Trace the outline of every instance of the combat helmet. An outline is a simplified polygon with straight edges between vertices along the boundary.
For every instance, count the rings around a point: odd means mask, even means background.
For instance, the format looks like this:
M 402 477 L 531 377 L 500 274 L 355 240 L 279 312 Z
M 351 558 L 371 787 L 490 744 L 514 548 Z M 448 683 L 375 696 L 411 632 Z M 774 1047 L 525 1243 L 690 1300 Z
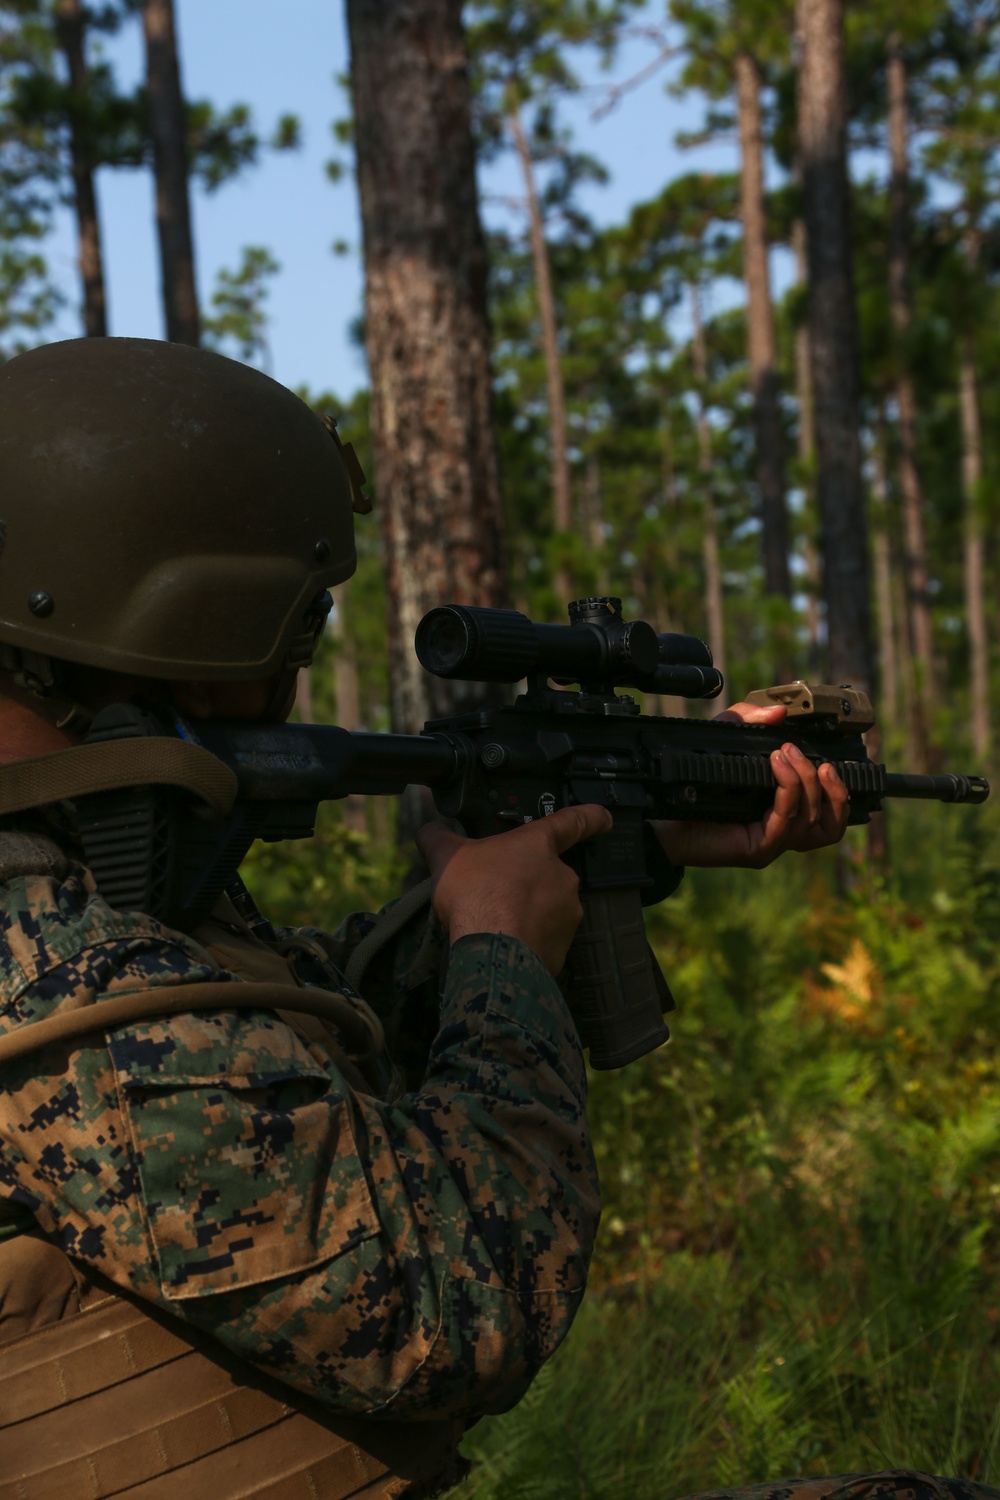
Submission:
M 250 681 L 309 663 L 329 604 L 327 589 L 350 576 L 356 565 L 352 511 L 370 509 L 358 460 L 329 419 L 322 419 L 293 393 L 258 371 L 220 355 L 186 346 L 144 339 L 98 338 L 52 343 L 19 356 L 0 368 L 0 645 L 5 665 L 66 661 L 147 678 Z

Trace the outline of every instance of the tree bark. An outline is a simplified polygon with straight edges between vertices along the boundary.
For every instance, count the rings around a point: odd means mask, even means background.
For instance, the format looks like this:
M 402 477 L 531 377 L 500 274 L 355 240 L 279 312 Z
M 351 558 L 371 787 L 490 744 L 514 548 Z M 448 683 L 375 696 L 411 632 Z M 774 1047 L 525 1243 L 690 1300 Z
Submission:
M 707 347 L 699 286 L 691 282 L 690 292 L 693 333 L 692 349 L 695 374 L 698 385 L 698 405 L 696 425 L 704 517 L 702 545 L 705 576 L 705 600 L 709 643 L 715 666 L 725 675 L 725 644 L 724 607 L 717 521 L 713 489 L 713 470 L 710 426 L 708 421 L 706 391 L 708 376 Z M 726 705 L 720 700 L 717 705 L 720 709 Z
M 982 447 L 975 335 L 970 331 L 962 341 L 960 372 L 960 399 L 962 442 L 962 473 L 965 508 L 964 571 L 965 608 L 969 646 L 970 684 L 970 713 L 973 749 L 980 762 L 986 761 L 990 744 L 989 683 L 989 655 L 985 603 L 985 544 L 981 516 Z
M 334 608 L 331 618 L 331 632 L 335 645 L 335 651 L 333 667 L 336 723 L 342 728 L 352 732 L 360 729 L 362 721 L 356 651 L 353 640 L 345 629 L 344 610 L 344 585 L 339 585 L 333 590 Z M 354 794 L 340 802 L 344 824 L 358 832 L 364 832 L 367 826 L 366 798 Z
M 814 407 L 811 380 L 811 363 L 808 320 L 804 319 L 795 329 L 796 392 L 798 409 L 798 456 L 808 483 L 815 455 Z M 808 292 L 807 238 L 805 224 L 800 216 L 793 221 L 792 242 L 796 268 L 796 279 L 798 286 Z
M 528 210 L 533 270 L 539 309 L 541 349 L 546 372 L 553 509 L 553 529 L 557 534 L 568 532 L 571 526 L 571 490 L 564 389 L 558 338 L 558 329 L 548 247 L 545 239 L 544 224 L 535 181 L 534 166 L 519 110 L 515 106 L 509 117 L 509 124 L 522 173 Z M 555 580 L 557 592 L 567 603 L 573 588 L 563 569 L 559 569 Z
M 780 403 L 765 210 L 760 68 L 756 60 L 744 51 L 735 58 L 741 161 L 740 183 L 744 273 L 747 295 L 748 348 L 755 431 L 755 474 L 761 502 L 763 557 L 766 593 L 791 599 L 789 564 L 789 534 L 785 495 L 785 445 Z
M 797 454 L 800 466 L 805 518 L 804 548 L 806 581 L 807 669 L 811 673 L 821 672 L 820 615 L 819 605 L 822 587 L 820 561 L 814 533 L 815 519 L 814 467 L 815 445 L 808 323 L 804 318 L 796 327 L 794 346 L 798 433 Z M 793 222 L 792 243 L 796 266 L 796 283 L 805 291 L 808 284 L 806 233 L 804 221 L 799 216 Z M 797 165 L 795 174 L 801 183 L 801 174 Z
M 100 221 L 96 194 L 95 175 L 90 135 L 85 124 L 90 82 L 85 49 L 85 23 L 81 0 L 57 0 L 56 13 L 57 37 L 67 65 L 70 87 L 70 146 L 74 201 L 78 232 L 79 264 L 83 293 L 83 323 L 86 337 L 103 337 L 107 335 L 107 309 Z
M 796 0 L 800 52 L 797 115 L 809 273 L 809 327 L 817 454 L 817 492 L 821 529 L 830 675 L 833 681 L 873 690 L 873 658 L 867 548 L 867 533 L 859 435 L 857 325 L 852 279 L 843 46 L 843 0 Z
M 162 292 L 168 341 L 198 346 L 200 339 L 200 321 L 196 287 L 190 207 L 185 111 L 181 82 L 174 5 L 174 0 L 141 0 L 146 52 L 146 77 L 156 190 L 156 211 L 161 267 Z
M 910 288 L 910 242 L 907 77 L 900 36 L 896 30 L 890 34 L 887 47 L 887 79 L 891 168 L 889 192 L 890 220 L 889 284 L 891 313 L 896 340 L 896 398 L 898 414 L 900 479 L 903 507 L 908 623 L 912 656 L 916 664 L 918 692 L 916 708 L 922 719 L 922 738 L 926 739 L 926 727 L 935 698 L 933 639 L 928 589 L 928 560 L 924 521 L 924 500 L 916 453 L 916 403 L 913 379 L 910 372 L 908 343 L 912 321 L 912 302 Z
M 393 729 L 417 732 L 425 720 L 487 697 L 484 689 L 433 678 L 419 667 L 412 648 L 414 630 L 427 609 L 449 602 L 503 607 L 507 594 L 500 487 L 491 411 L 490 337 L 486 304 L 487 262 L 479 215 L 470 116 L 470 90 L 460 0 L 348 0 L 358 170 L 366 267 L 366 342 L 370 372 L 378 502 L 387 571 L 387 626 Z
M 880 717 L 892 728 L 898 723 L 899 705 L 899 679 L 893 613 L 893 597 L 889 516 L 889 492 L 885 446 L 885 417 L 881 412 L 876 423 L 872 456 L 873 524 L 873 550 L 875 591 L 877 603 L 880 691 Z

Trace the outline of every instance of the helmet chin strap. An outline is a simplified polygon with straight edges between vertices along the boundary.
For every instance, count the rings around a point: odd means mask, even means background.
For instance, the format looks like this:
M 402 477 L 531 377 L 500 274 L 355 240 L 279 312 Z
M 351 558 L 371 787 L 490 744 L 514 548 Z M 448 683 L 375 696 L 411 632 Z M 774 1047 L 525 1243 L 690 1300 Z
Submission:
M 276 676 L 274 687 L 259 719 L 266 722 L 284 718 L 290 699 L 294 698 L 299 667 L 287 667 Z
M 10 673 L 16 685 L 36 699 L 38 709 L 58 729 L 71 734 L 85 734 L 94 716 L 93 711 L 62 690 L 59 679 L 58 665 L 47 655 L 0 644 L 0 670 Z

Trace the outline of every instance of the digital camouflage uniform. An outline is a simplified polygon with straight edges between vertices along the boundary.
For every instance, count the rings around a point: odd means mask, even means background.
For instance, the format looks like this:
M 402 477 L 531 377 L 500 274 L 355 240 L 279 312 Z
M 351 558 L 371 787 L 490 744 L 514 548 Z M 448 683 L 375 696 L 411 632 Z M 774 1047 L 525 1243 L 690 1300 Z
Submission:
M 6 1100 L 0 1124 L 0 1206 L 9 1236 L 33 1227 L 76 1260 L 219 1341 L 227 1349 L 339 1412 L 427 1419 L 502 1410 L 514 1403 L 566 1333 L 583 1293 L 599 1212 L 597 1177 L 585 1120 L 585 1069 L 574 1027 L 559 989 L 536 955 L 514 938 L 466 936 L 445 954 L 434 925 L 417 918 L 371 969 L 367 997 L 397 1033 L 410 1012 L 441 1003 L 422 1080 L 390 1105 L 353 1087 L 305 1029 L 270 1012 L 204 1012 L 122 1026 L 82 1044 L 58 1045 L 4 1066 Z M 228 978 L 199 943 L 140 914 L 112 911 L 78 866 L 0 883 L 0 1031 L 21 1027 L 68 1008 L 129 992 Z M 339 967 L 375 919 L 352 917 L 329 945 Z
M 888 1470 L 877 1473 L 841 1475 L 810 1479 L 784 1479 L 734 1489 L 716 1490 L 689 1497 L 684 1500 L 1000 1500 L 1000 1489 L 965 1479 L 943 1478 L 911 1470 Z

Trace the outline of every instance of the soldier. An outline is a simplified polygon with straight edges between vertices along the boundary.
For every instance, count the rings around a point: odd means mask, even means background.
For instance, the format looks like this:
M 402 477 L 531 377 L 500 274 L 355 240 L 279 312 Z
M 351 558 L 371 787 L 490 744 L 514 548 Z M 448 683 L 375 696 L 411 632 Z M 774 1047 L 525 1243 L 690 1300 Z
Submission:
M 191 723 L 212 716 L 283 719 L 322 630 L 330 588 L 354 571 L 353 514 L 360 497 L 356 459 L 300 400 L 255 370 L 185 346 L 109 338 L 47 345 L 0 370 L 0 810 L 7 810 L 0 836 L 0 1497 L 175 1497 L 335 1497 L 429 1493 L 455 1476 L 457 1442 L 469 1420 L 513 1405 L 566 1333 L 583 1294 L 600 1207 L 585 1113 L 585 1071 L 573 1023 L 556 981 L 581 913 L 574 878 L 559 854 L 610 825 L 600 807 L 569 808 L 525 828 L 474 843 L 431 825 L 419 839 L 436 884 L 432 916 L 411 918 L 369 968 L 365 996 L 408 1063 L 407 1091 L 380 1098 L 371 1065 L 334 1021 L 359 1014 L 330 994 L 330 1022 L 300 1013 L 303 963 L 333 989 L 375 918 L 354 916 L 335 937 L 310 931 L 264 943 L 227 897 L 196 931 L 171 931 L 141 912 L 112 910 L 81 863 L 71 800 L 85 789 L 82 737 L 94 712 L 118 700 L 167 701 Z M 775 759 L 775 808 L 753 828 L 660 828 L 674 862 L 764 865 L 783 851 L 834 843 L 846 826 L 847 794 L 830 766 L 819 773 L 790 746 Z M 422 1056 L 405 1047 L 412 1017 L 432 1018 Z M 737 716 L 773 722 L 784 710 L 736 708 Z

